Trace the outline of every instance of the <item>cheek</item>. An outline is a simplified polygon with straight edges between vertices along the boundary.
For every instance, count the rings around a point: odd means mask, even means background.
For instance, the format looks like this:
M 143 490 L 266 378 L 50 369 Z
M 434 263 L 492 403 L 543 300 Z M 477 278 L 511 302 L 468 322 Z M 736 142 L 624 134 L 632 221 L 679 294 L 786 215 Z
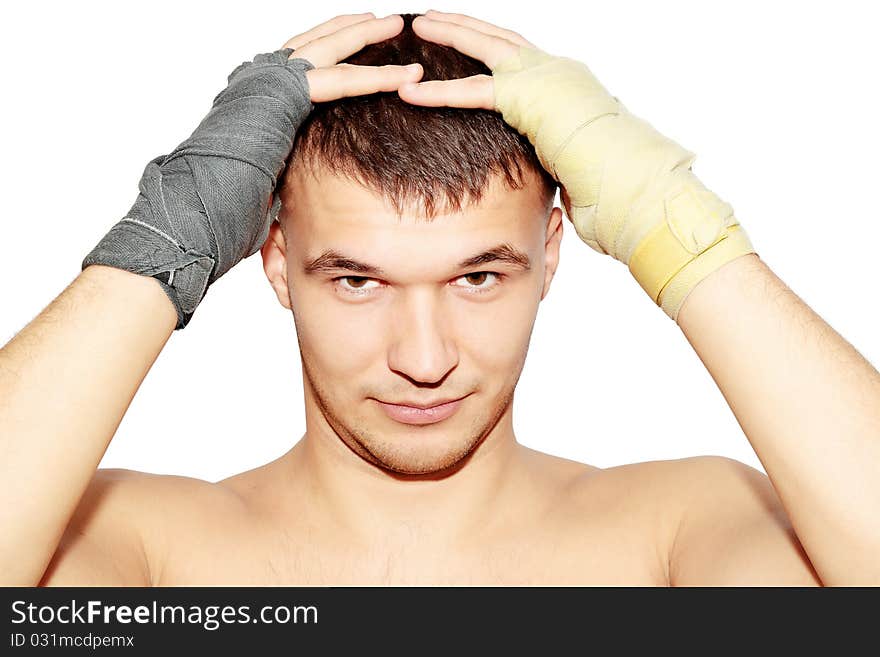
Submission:
M 307 353 L 313 368 L 318 369 L 326 376 L 337 378 L 352 378 L 359 372 L 363 372 L 376 354 L 376 331 L 349 307 L 336 302 L 315 285 L 299 285 L 292 281 L 290 287 L 292 308 L 296 321 L 296 329 L 301 349 Z
M 527 294 L 524 287 L 523 290 L 508 294 L 492 303 L 480 304 L 471 304 L 460 314 L 457 331 L 462 345 L 466 345 L 473 360 L 488 368 L 507 369 L 522 359 L 523 353 L 528 346 L 537 311 L 537 305 L 532 294 Z
M 303 349 L 308 351 L 314 364 L 334 376 L 355 378 L 375 369 L 377 359 L 382 360 L 387 353 L 392 335 L 400 329 L 398 312 L 391 303 L 373 302 L 349 304 L 338 301 L 318 286 L 291 284 L 291 295 L 299 338 Z M 447 306 L 447 326 L 452 340 L 462 356 L 482 370 L 509 370 L 521 361 L 528 346 L 538 307 L 537 295 L 533 293 L 534 284 L 524 278 L 505 294 L 488 301 L 455 300 Z

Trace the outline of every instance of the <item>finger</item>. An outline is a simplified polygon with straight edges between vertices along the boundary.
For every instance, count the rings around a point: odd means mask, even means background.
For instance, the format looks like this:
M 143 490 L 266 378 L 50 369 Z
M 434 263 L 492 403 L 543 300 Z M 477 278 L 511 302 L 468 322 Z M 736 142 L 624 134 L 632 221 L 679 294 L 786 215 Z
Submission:
M 343 27 L 368 20 L 375 19 L 375 15 L 371 12 L 357 14 L 341 15 L 327 21 L 303 33 L 290 38 L 282 47 L 298 49 L 313 40 L 334 32 Z
M 418 64 L 413 68 L 398 65 L 366 66 L 347 64 L 339 64 L 335 66 L 311 70 L 307 74 L 312 102 L 324 102 L 346 97 L 376 93 L 382 91 L 395 91 L 402 84 L 419 80 L 423 74 L 423 68 Z
M 344 27 L 330 34 L 318 38 L 310 42 L 301 48 L 298 56 L 309 60 L 318 68 L 332 66 L 348 56 L 361 50 L 364 46 L 391 38 L 402 30 L 404 23 L 400 15 L 394 14 L 382 18 L 367 20 Z
M 416 84 L 404 84 L 398 90 L 398 95 L 405 101 L 412 104 L 427 106 L 442 106 L 466 108 L 477 108 L 494 110 L 494 85 L 492 76 L 480 74 L 472 76 L 450 80 L 435 80 L 423 82 Z
M 456 13 L 442 12 L 433 9 L 425 12 L 425 16 L 433 20 L 450 22 L 465 26 L 485 33 L 491 35 L 506 39 L 520 45 L 536 48 L 532 43 L 528 41 L 518 33 L 511 30 L 504 29 L 481 20 L 465 15 Z
M 503 60 L 516 54 L 520 46 L 504 38 L 483 33 L 475 29 L 447 21 L 434 20 L 423 16 L 418 16 L 413 21 L 412 26 L 417 35 L 429 41 L 452 47 L 461 52 L 485 63 L 489 68 L 493 68 Z

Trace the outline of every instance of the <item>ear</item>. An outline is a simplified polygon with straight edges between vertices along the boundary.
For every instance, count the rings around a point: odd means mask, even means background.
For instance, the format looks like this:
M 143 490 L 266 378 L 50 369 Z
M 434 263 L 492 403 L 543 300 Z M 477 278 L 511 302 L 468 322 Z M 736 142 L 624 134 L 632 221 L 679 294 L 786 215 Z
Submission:
M 261 249 L 264 271 L 282 306 L 290 310 L 290 305 L 287 278 L 286 240 L 281 228 L 280 219 L 270 225 L 268 236 Z
M 554 206 L 547 220 L 547 227 L 545 245 L 545 275 L 543 288 L 541 296 L 541 301 L 546 297 L 559 262 L 560 246 L 563 232 L 562 209 Z

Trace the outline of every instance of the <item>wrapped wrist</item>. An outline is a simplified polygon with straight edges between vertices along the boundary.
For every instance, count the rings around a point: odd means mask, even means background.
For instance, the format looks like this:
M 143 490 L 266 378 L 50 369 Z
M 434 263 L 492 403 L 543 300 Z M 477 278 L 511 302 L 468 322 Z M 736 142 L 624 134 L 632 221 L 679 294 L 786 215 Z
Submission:
M 305 59 L 288 59 L 290 48 L 256 56 L 253 61 L 241 64 L 228 77 L 229 85 L 215 97 L 211 110 L 188 139 L 168 154 L 150 160 L 140 181 L 138 198 L 125 217 L 108 232 L 82 262 L 82 269 L 91 264 L 104 264 L 158 279 L 178 311 L 178 329 L 185 327 L 209 287 L 238 262 L 256 252 L 264 242 L 279 202 L 268 208 L 268 200 L 290 154 L 296 131 L 313 107 L 305 73 L 315 67 Z

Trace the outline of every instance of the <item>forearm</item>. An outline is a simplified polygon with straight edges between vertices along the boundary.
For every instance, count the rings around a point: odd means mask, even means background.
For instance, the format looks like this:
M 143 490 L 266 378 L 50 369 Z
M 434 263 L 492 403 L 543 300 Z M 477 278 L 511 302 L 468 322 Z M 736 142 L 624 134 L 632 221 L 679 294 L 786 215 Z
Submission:
M 701 282 L 686 299 L 677 318 L 680 327 L 720 389 L 769 476 L 814 567 L 826 585 L 880 584 L 880 441 L 880 375 L 873 366 L 785 285 L 754 253 L 732 261 Z
M 38 581 L 55 551 L 72 514 L 91 479 L 132 398 L 172 332 L 177 320 L 175 309 L 156 281 L 107 266 L 88 266 L 49 306 L 0 350 L 0 552 L 0 570 L 5 584 L 25 584 Z

